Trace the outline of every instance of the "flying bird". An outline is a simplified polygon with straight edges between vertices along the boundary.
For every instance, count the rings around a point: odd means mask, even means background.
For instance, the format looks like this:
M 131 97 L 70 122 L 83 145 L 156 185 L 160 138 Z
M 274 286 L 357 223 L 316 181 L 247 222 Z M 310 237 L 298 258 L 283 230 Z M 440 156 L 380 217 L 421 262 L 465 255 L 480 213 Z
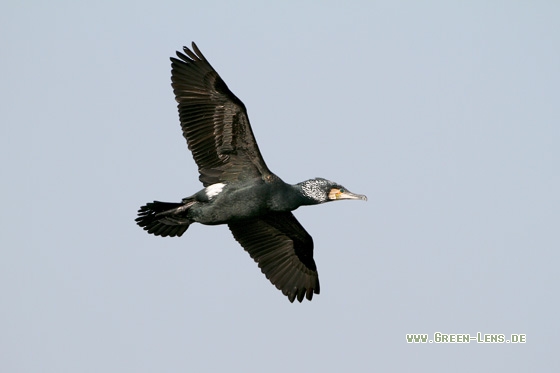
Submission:
M 137 224 L 149 233 L 164 237 L 181 237 L 191 224 L 196 222 L 207 225 L 227 224 L 234 237 L 256 262 L 265 276 L 292 302 L 296 299 L 300 302 L 305 298 L 311 300 L 314 294 L 319 294 L 320 290 L 317 268 L 313 256 L 313 240 L 291 212 L 301 206 L 314 205 L 337 200 L 367 200 L 366 196 L 352 193 L 341 185 L 323 178 L 315 178 L 292 185 L 286 183 L 269 170 L 262 157 L 253 133 L 245 106 L 232 92 L 193 42 L 192 50 L 183 46 L 184 53 L 177 52 L 177 58 L 172 57 L 172 85 L 178 106 L 181 128 L 189 148 L 197 165 L 203 189 L 177 203 L 155 201 L 142 206 L 138 211 Z

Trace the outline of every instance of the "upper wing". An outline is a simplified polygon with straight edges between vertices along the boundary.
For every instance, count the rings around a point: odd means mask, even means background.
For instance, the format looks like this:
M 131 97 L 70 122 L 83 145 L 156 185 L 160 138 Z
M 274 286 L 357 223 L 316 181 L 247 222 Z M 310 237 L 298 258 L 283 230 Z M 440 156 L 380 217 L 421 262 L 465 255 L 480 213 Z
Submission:
M 305 296 L 308 300 L 312 299 L 313 294 L 319 294 L 320 290 L 317 268 L 313 258 L 313 242 L 312 238 L 299 223 L 291 212 L 284 212 L 280 213 L 271 213 L 262 217 L 228 224 L 235 238 L 258 264 L 265 276 L 292 302 L 297 298 L 301 302 Z
M 199 179 L 206 186 L 219 182 L 239 180 L 257 177 L 266 177 L 271 174 L 261 155 L 251 128 L 244 104 L 230 91 L 225 83 L 208 62 L 193 41 L 192 51 L 186 47 L 182 48 L 186 54 L 177 52 L 178 59 L 172 57 L 172 84 L 178 105 L 180 120 L 184 136 L 198 166 L 200 175 Z

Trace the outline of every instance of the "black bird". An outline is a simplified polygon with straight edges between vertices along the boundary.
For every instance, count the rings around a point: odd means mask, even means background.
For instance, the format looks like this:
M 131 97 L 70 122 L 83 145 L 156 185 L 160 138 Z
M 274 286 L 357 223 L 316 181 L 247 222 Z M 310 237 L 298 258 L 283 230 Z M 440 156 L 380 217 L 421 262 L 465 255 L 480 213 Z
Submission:
M 341 185 L 322 178 L 316 178 L 293 185 L 287 184 L 269 170 L 262 157 L 251 128 L 245 106 L 230 90 L 193 42 L 192 51 L 186 47 L 172 60 L 172 85 L 177 102 L 182 131 L 199 170 L 199 179 L 205 188 L 178 203 L 155 201 L 140 207 L 136 223 L 149 233 L 165 237 L 181 236 L 193 222 L 209 225 L 227 224 L 235 238 L 258 264 L 265 276 L 292 302 L 296 299 L 301 302 L 305 296 L 309 300 L 320 291 L 317 268 L 313 258 L 313 239 L 290 212 L 301 206 L 346 199 L 368 200 L 365 196 L 351 193 Z

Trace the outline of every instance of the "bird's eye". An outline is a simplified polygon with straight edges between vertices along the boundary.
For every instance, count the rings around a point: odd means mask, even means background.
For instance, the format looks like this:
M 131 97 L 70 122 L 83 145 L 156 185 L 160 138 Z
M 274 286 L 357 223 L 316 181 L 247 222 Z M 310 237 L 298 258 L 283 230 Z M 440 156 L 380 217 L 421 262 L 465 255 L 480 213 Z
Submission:
M 345 193 L 345 192 L 344 188 L 340 188 L 339 191 L 340 189 L 340 193 Z

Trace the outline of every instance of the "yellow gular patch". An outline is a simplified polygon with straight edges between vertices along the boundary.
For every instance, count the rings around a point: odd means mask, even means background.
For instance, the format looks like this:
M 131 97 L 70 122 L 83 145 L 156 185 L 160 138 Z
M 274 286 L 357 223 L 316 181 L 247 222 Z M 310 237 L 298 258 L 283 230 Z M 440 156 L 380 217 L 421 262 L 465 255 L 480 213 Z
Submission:
M 340 196 L 341 192 L 339 189 L 335 188 L 334 188 L 330 190 L 328 197 L 331 200 L 336 200 Z

